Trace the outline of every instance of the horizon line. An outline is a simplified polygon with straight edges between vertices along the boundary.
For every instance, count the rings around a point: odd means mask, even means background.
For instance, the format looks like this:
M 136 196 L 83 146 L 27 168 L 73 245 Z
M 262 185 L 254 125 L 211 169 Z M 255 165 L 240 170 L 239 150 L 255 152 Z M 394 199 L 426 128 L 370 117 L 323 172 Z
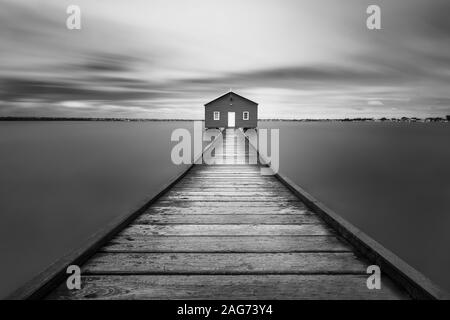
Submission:
M 135 118 L 113 117 L 56 117 L 42 116 L 44 117 L 36 116 L 1 116 L 0 121 L 77 121 L 200 121 L 204 122 L 204 119 L 193 119 L 185 118 L 187 119 L 175 118 Z M 430 117 L 425 117 L 421 118 L 413 116 L 411 117 L 406 116 L 398 117 L 388 117 L 384 116 L 380 117 L 356 117 L 334 118 L 268 118 L 258 119 L 258 121 L 374 121 L 379 120 L 379 121 L 402 120 L 442 120 L 450 121 L 450 115 L 442 115 L 444 116 Z

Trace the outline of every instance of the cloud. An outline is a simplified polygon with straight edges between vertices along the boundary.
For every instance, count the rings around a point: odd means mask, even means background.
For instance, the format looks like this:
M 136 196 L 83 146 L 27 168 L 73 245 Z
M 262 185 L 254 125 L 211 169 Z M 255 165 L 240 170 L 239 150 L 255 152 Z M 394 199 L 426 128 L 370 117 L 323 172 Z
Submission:
M 413 19 L 417 18 L 419 23 L 415 29 L 423 33 L 424 35 L 442 40 L 448 40 L 450 37 L 450 20 L 448 16 L 450 9 L 450 2 L 446 0 L 435 0 L 430 2 L 432 5 L 427 5 L 423 3 L 417 7 L 417 10 L 413 14 Z
M 300 0 L 248 1 L 231 0 L 226 3 L 198 0 L 198 7 L 182 1 L 136 1 L 132 6 L 122 1 L 110 0 L 106 2 L 78 0 L 82 10 L 83 28 L 80 32 L 69 32 L 65 27 L 67 1 L 0 0 L 0 47 L 0 102 L 2 115 L 27 114 L 105 116 L 151 115 L 155 117 L 200 117 L 203 103 L 232 88 L 260 103 L 261 113 L 268 117 L 320 117 L 388 115 L 395 112 L 419 116 L 439 115 L 450 106 L 450 61 L 450 21 L 447 16 L 450 6 L 447 0 L 400 0 L 382 3 L 382 31 L 368 31 L 364 24 L 366 2 L 357 0 L 340 1 L 320 0 L 314 2 Z
M 130 56 L 122 55 L 107 54 L 103 53 L 104 54 L 99 54 L 90 56 L 88 61 L 84 64 L 78 66 L 79 68 L 87 71 L 96 72 L 114 72 L 123 72 L 130 71 L 132 63 L 138 60 Z
M 382 106 L 385 104 L 381 101 L 377 100 L 370 100 L 366 103 L 369 105 L 374 106 Z
M 130 100 L 155 97 L 160 94 L 147 90 L 136 89 L 132 87 L 136 82 L 129 82 L 125 79 L 122 80 L 129 84 L 131 88 L 128 87 L 108 84 L 106 81 L 102 82 L 88 82 L 81 84 L 62 80 L 57 81 L 30 80 L 17 78 L 2 78 L 0 84 L 2 90 L 0 98 L 4 101 L 16 101 L 26 99 L 31 99 L 49 101 L 64 101 L 69 100 L 73 101 L 94 100 Z

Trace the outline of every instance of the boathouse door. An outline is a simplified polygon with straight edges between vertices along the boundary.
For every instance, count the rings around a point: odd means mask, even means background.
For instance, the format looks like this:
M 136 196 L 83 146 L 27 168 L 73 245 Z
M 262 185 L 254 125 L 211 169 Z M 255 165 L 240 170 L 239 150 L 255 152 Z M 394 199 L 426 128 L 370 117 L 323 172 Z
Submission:
M 235 126 L 235 112 L 228 112 L 228 127 L 230 127 L 234 128 Z

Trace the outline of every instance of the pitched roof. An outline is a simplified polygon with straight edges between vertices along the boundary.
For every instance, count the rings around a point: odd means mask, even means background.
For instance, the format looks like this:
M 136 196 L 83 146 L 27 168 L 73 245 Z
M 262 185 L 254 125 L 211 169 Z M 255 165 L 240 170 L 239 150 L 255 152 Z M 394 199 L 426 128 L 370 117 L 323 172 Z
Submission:
M 230 95 L 232 94 L 241 98 L 248 101 L 248 102 L 252 103 L 256 105 L 258 105 L 259 104 L 255 102 L 236 93 L 232 91 L 230 91 L 226 93 L 209 102 L 204 105 L 205 107 L 222 98 L 228 95 Z

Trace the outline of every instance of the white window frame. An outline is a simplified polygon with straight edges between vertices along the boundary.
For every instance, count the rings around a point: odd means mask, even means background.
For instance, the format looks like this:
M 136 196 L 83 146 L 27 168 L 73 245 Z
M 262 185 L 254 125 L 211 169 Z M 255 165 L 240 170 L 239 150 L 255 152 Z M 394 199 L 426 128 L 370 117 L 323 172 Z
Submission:
M 249 111 L 244 111 L 243 114 L 243 120 L 248 121 L 249 119 Z
M 213 118 L 215 121 L 220 120 L 220 112 L 218 111 L 214 111 L 213 114 Z

